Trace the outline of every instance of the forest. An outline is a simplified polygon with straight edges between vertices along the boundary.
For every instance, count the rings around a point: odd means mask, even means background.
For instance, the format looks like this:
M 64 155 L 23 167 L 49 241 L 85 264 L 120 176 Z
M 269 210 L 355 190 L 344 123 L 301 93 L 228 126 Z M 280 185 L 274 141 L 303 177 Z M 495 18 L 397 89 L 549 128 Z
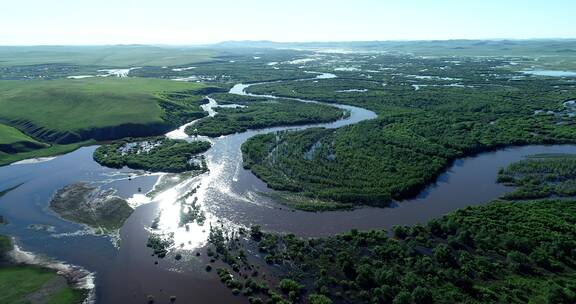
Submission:
M 101 145 L 94 152 L 93 157 L 95 161 L 104 166 L 115 168 L 121 168 L 125 166 L 134 169 L 140 169 L 152 172 L 163 172 L 176 173 L 193 170 L 199 170 L 203 171 L 207 170 L 205 162 L 198 154 L 206 151 L 212 146 L 208 141 L 199 141 L 187 142 L 183 140 L 174 140 L 163 137 L 152 137 L 141 139 L 126 139 L 110 144 Z
M 576 87 L 571 79 L 554 77 L 534 77 L 512 71 L 509 58 L 460 58 L 454 63 L 446 58 L 428 58 L 383 56 L 355 61 L 353 54 L 349 59 L 349 68 L 337 72 L 338 78 L 321 80 L 262 84 L 249 87 L 247 92 L 309 99 L 354 105 L 375 111 L 379 118 L 334 130 L 302 130 L 293 134 L 263 135 L 252 138 L 243 145 L 245 166 L 274 188 L 299 192 L 307 196 L 360 205 L 386 206 L 391 200 L 411 197 L 420 191 L 457 158 L 512 145 L 575 143 L 573 110 L 567 102 L 576 97 Z
M 222 281 L 236 293 L 250 297 L 250 303 L 419 303 L 572 303 L 576 300 L 576 255 L 573 249 L 576 245 L 576 206 L 573 201 L 541 200 L 520 202 L 508 201 L 495 201 L 483 206 L 465 208 L 424 224 L 407 227 L 395 226 L 391 232 L 375 230 L 362 232 L 355 230 L 331 237 L 304 239 L 295 236 L 264 233 L 255 225 L 249 230 L 230 231 L 223 227 L 211 227 L 211 255 L 230 265 L 216 271 Z
M 215 109 L 218 113 L 216 116 L 204 118 L 197 123 L 188 127 L 186 131 L 189 134 L 195 134 L 204 135 L 212 137 L 242 132 L 248 129 L 256 129 L 276 126 L 299 125 L 334 121 L 347 115 L 347 113 L 337 108 L 320 104 L 308 103 L 283 99 L 252 99 L 251 103 L 245 101 L 237 106 L 230 105 L 223 107 L 218 107 Z M 237 100 L 242 98 L 235 98 L 232 100 Z

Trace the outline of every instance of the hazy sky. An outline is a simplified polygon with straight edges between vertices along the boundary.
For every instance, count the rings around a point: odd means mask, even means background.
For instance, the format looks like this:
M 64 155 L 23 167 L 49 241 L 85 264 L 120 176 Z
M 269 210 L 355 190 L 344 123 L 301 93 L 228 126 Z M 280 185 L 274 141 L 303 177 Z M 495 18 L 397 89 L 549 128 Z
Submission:
M 59 44 L 112 44 L 127 43 L 172 44 L 191 44 L 215 42 L 227 40 L 324 41 L 442 39 L 469 38 L 576 38 L 576 0 L 330 0 L 201 0 L 1 0 L 0 11 L 0 45 Z

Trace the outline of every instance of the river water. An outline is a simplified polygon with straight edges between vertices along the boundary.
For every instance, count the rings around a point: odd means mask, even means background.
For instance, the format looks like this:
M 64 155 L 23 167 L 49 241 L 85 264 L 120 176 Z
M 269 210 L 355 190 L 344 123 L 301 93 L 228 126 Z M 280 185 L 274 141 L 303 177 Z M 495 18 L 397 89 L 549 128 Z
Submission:
M 375 113 L 358 107 L 330 104 L 347 111 L 351 114 L 336 122 L 296 127 L 279 127 L 257 130 L 209 139 L 214 145 L 205 155 L 210 172 L 183 181 L 158 195 L 147 203 L 137 207 L 120 231 L 120 248 L 115 247 L 110 237 L 95 235 L 82 226 L 62 220 L 47 209 L 49 201 L 56 190 L 74 182 L 85 181 L 116 190 L 118 195 L 128 199 L 138 194 L 138 187 L 144 192 L 151 190 L 159 177 L 128 169 L 117 170 L 101 167 L 91 159 L 95 147 L 85 147 L 45 162 L 19 164 L 0 167 L 0 191 L 20 184 L 22 185 L 0 198 L 0 212 L 10 223 L 0 228 L 0 233 L 14 236 L 22 249 L 82 267 L 96 275 L 96 303 L 145 303 L 146 295 L 153 295 L 159 303 L 168 303 L 169 296 L 177 296 L 178 302 L 193 303 L 244 303 L 245 299 L 233 296 L 229 290 L 219 282 L 216 275 L 203 271 L 206 261 L 203 249 L 209 230 L 208 225 L 247 226 L 258 223 L 266 230 L 297 234 L 305 237 L 329 235 L 355 228 L 362 229 L 389 228 L 393 225 L 422 223 L 464 206 L 482 204 L 512 189 L 495 183 L 498 169 L 531 154 L 540 153 L 576 153 L 576 146 L 568 145 L 513 147 L 459 159 L 431 185 L 415 198 L 396 203 L 392 208 L 361 208 L 350 211 L 314 213 L 289 210 L 260 194 L 269 190 L 264 183 L 242 167 L 241 144 L 254 135 L 289 129 L 293 130 L 314 127 L 336 128 L 376 117 Z M 160 232 L 174 232 L 175 246 L 184 257 L 179 261 L 174 259 L 174 249 L 165 259 L 157 260 L 145 246 L 150 230 L 150 225 L 158 216 Z M 188 228 L 178 226 L 180 207 L 175 200 L 194 187 L 199 187 L 195 195 L 207 219 L 204 225 L 191 224 Z M 182 128 L 166 134 L 173 138 L 188 138 Z M 212 99 L 204 109 L 215 116 L 217 103 Z M 244 94 L 248 85 L 239 84 L 230 93 Z M 42 225 L 51 229 L 31 229 L 29 225 Z M 332 74 L 318 74 L 323 79 Z M 195 256 L 195 252 L 203 252 L 199 258 Z

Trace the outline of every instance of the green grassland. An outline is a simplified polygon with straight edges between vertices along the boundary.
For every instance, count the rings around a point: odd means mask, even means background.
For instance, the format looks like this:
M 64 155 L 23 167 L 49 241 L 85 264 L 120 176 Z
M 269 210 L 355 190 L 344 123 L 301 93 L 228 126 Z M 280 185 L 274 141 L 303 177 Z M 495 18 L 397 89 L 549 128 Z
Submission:
M 13 127 L 26 134 L 15 132 L 12 128 L 4 127 L 0 129 L 0 142 L 13 142 L 18 136 L 29 143 L 39 143 L 32 147 L 15 151 L 1 150 L 0 162 L 4 164 L 27 157 L 36 157 L 56 154 L 72 150 L 82 142 L 89 140 L 104 140 L 115 139 L 131 136 L 145 136 L 161 134 L 182 124 L 205 115 L 199 106 L 203 103 L 202 96 L 213 88 L 201 84 L 152 79 L 126 78 L 92 78 L 88 79 L 33 80 L 29 81 L 0 81 L 0 122 Z M 44 149 L 39 141 L 47 142 L 54 145 Z
M 59 134 L 73 133 L 126 124 L 141 125 L 165 125 L 162 117 L 163 111 L 159 104 L 159 93 L 166 91 L 172 91 L 196 89 L 202 87 L 196 84 L 129 78 L 97 78 L 92 79 L 37 81 L 20 82 L 12 81 L 0 82 L 0 89 L 2 93 L 0 97 L 0 119 L 6 122 L 27 130 L 36 137 L 51 139 L 57 143 Z M 43 136 L 43 130 L 56 133 L 53 137 Z M 39 132 L 31 132 L 34 129 L 39 129 Z M 25 128 L 29 123 L 31 128 Z
M 484 206 L 465 208 L 425 224 L 408 227 L 396 226 L 393 230 L 393 237 L 385 231 L 376 230 L 363 232 L 353 230 L 347 233 L 324 238 L 304 239 L 291 235 L 265 234 L 255 227 L 248 231 L 229 231 L 224 228 L 211 227 L 211 251 L 231 266 L 218 269 L 221 280 L 235 292 L 252 297 L 249 303 L 263 303 L 270 299 L 272 303 L 303 303 L 307 299 L 312 303 L 548 303 L 574 303 L 576 299 L 576 256 L 574 252 L 576 202 L 544 200 L 519 202 L 496 201 Z M 252 240 L 246 241 L 230 236 L 238 233 L 251 236 Z M 252 276 L 230 275 L 239 269 L 242 274 L 252 272 Z M 270 279 L 263 274 L 273 275 L 274 279 Z
M 536 55 L 545 56 L 576 56 L 576 40 L 571 39 L 559 40 L 551 40 L 543 39 L 541 40 L 458 40 L 436 41 L 417 41 L 395 42 L 384 42 L 379 45 L 375 43 L 371 46 L 365 47 L 373 49 L 383 49 L 403 53 L 409 53 L 428 56 L 532 56 Z
M 82 144 L 88 144 L 89 142 L 78 143 L 62 145 L 54 144 L 48 144 L 40 142 L 12 127 L 0 124 L 0 166 L 28 158 L 33 158 L 44 157 L 61 154 L 75 150 Z
M 7 303 L 22 304 L 29 303 L 27 296 L 41 289 L 47 283 L 58 278 L 58 274 L 54 271 L 34 266 L 11 266 L 0 268 L 0 290 L 4 291 L 0 297 L 0 303 Z M 54 290 L 50 290 L 48 296 L 46 303 L 63 304 L 78 304 L 83 302 L 84 294 L 80 291 L 75 290 L 67 286 Z
M 509 39 L 487 40 L 454 39 L 452 40 L 431 40 L 409 41 L 380 41 L 338 42 L 294 42 L 282 43 L 267 41 L 225 42 L 220 45 L 232 48 L 258 48 L 262 49 L 271 48 L 291 48 L 303 50 L 342 50 L 350 52 L 384 52 L 402 54 L 413 54 L 419 56 L 521 56 L 572 57 L 576 56 L 576 39 L 541 39 L 517 40 Z
M 24 134 L 18 130 L 12 127 L 0 124 L 0 153 L 13 153 L 24 152 L 42 148 L 45 148 L 47 145 L 43 143 L 39 142 L 28 136 Z
M 0 166 L 6 165 L 23 160 L 27 159 L 48 157 L 55 156 L 68 153 L 73 151 L 83 146 L 86 146 L 94 143 L 94 141 L 85 141 L 76 143 L 68 144 L 51 144 L 49 147 L 25 152 L 21 152 L 13 154 L 8 153 L 0 152 Z
M 85 297 L 85 292 L 71 288 L 64 278 L 57 274 L 56 271 L 37 266 L 27 265 L 14 265 L 6 259 L 6 253 L 12 249 L 11 240 L 5 236 L 0 236 L 0 289 L 2 292 L 0 295 L 0 303 L 8 303 L 21 304 L 30 303 L 30 296 L 41 290 L 42 295 L 38 295 L 34 298 L 41 297 L 49 304 L 78 304 L 82 303 Z M 55 281 L 59 282 L 48 287 L 50 283 L 54 283 Z

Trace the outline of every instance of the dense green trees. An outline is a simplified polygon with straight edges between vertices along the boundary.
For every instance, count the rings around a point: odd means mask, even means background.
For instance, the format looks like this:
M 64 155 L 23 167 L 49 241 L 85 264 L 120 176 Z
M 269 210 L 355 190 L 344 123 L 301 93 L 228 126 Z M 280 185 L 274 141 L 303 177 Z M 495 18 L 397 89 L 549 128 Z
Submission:
M 197 123 L 188 127 L 185 131 L 189 134 L 193 134 L 196 129 L 198 134 L 213 137 L 246 131 L 248 129 L 256 129 L 275 126 L 308 124 L 334 121 L 344 116 L 347 113 L 337 108 L 319 104 L 301 102 L 282 99 L 275 100 L 257 99 L 241 107 L 232 108 L 228 107 L 217 107 L 217 116 L 204 118 Z
M 572 110 L 563 103 L 576 97 L 576 87 L 567 79 L 518 76 L 506 68 L 500 68 L 508 63 L 502 59 L 459 58 L 456 64 L 445 58 L 424 59 L 411 57 L 394 58 L 384 56 L 366 60 L 350 55 L 347 59 L 358 67 L 358 71 L 341 72 L 341 78 L 263 84 L 250 87 L 248 92 L 311 99 L 355 105 L 378 112 L 379 118 L 334 130 L 308 130 L 272 136 L 264 135 L 250 139 L 243 146 L 245 165 L 273 188 L 300 192 L 307 196 L 348 203 L 384 206 L 392 199 L 402 199 L 417 193 L 455 159 L 467 155 L 511 145 L 562 143 L 576 143 Z M 391 70 L 378 70 L 384 66 Z M 417 91 L 412 85 L 419 85 Z
M 366 122 L 361 125 L 348 127 L 336 130 L 311 129 L 300 132 L 286 132 L 257 136 L 250 139 L 242 146 L 244 157 L 244 165 L 275 189 L 302 192 L 306 195 L 323 199 L 358 204 L 381 206 L 387 205 L 391 198 L 398 198 L 402 195 L 415 193 L 423 185 L 431 181 L 444 167 L 447 160 L 449 151 L 443 151 L 438 145 L 431 143 L 422 144 L 406 142 L 404 145 L 398 144 L 402 139 L 387 130 L 387 137 L 379 134 L 381 130 L 377 122 Z
M 394 239 L 386 232 L 377 230 L 362 232 L 355 230 L 331 238 L 303 239 L 290 235 L 263 234 L 261 238 L 241 240 L 236 232 L 226 233 L 218 241 L 227 252 L 221 256 L 235 256 L 246 248 L 258 247 L 261 254 L 248 257 L 248 261 L 258 257 L 263 262 L 242 262 L 231 258 L 236 270 L 227 273 L 226 277 L 234 278 L 236 289 L 246 285 L 242 275 L 257 265 L 274 265 L 260 267 L 260 273 L 248 279 L 250 283 L 266 281 L 264 273 L 280 278 L 277 288 L 258 289 L 259 297 L 269 299 L 274 303 L 302 303 L 305 298 L 311 303 L 419 303 L 573 303 L 576 298 L 576 201 L 518 201 L 496 201 L 484 206 L 465 208 L 423 225 L 394 228 Z
M 204 152 L 210 148 L 211 144 L 205 141 L 198 141 L 188 142 L 181 140 L 174 140 L 163 137 L 153 137 L 145 139 L 127 139 L 112 144 L 102 145 L 95 150 L 93 157 L 95 161 L 105 166 L 115 168 L 120 168 L 126 166 L 133 169 L 141 169 L 154 172 L 180 172 L 194 170 L 206 170 L 207 168 L 202 158 L 195 158 L 198 154 Z

